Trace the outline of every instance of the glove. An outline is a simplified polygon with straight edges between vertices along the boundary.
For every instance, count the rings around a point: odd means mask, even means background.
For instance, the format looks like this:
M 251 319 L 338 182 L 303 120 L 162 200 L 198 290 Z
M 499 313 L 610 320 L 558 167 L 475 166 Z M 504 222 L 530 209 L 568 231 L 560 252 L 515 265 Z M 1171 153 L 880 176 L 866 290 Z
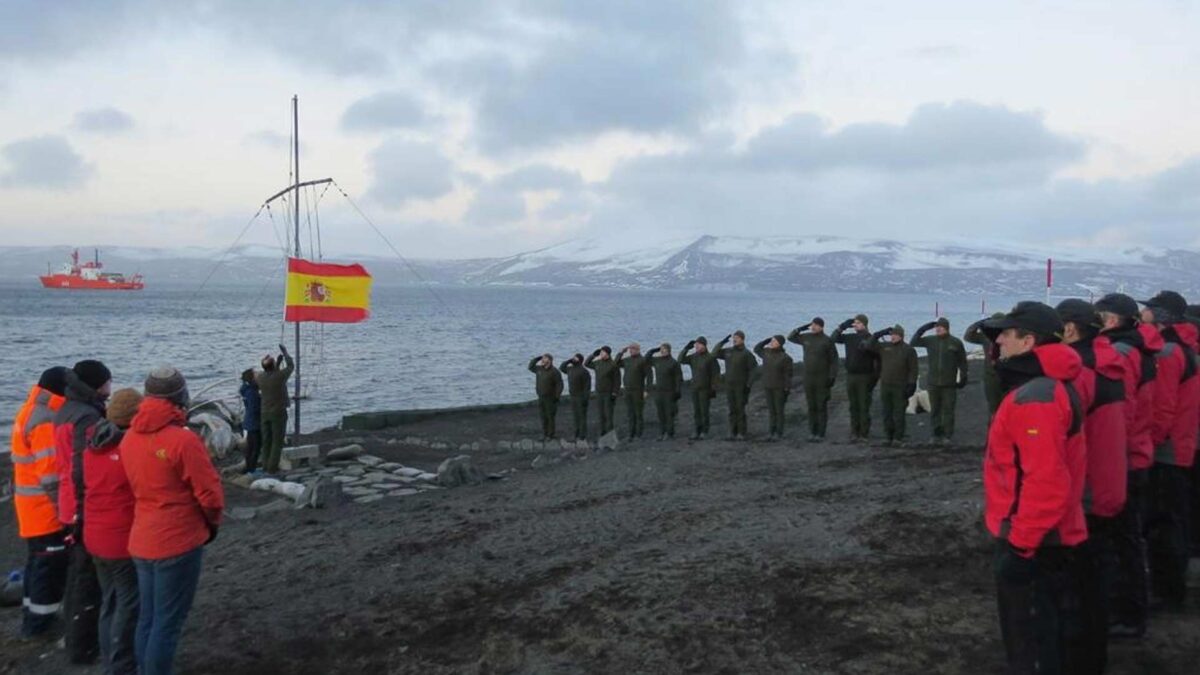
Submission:
M 280 353 L 285 356 L 289 355 L 288 351 L 285 345 L 279 343 Z
M 918 333 L 923 333 L 934 328 L 936 326 L 936 322 L 927 322 L 918 328 Z
M 962 380 L 958 382 L 956 386 L 957 386 L 958 389 L 964 389 L 969 383 L 967 379 L 963 378 Z
M 598 357 L 601 352 L 601 350 L 597 348 L 592 352 L 591 356 L 594 357 Z
M 690 340 L 685 344 L 684 351 L 687 351 L 691 349 L 695 346 L 696 342 L 695 340 Z
M 217 525 L 208 524 L 209 535 L 205 542 L 205 546 L 206 545 L 214 541 L 217 537 L 219 529 Z
M 986 319 L 981 319 L 968 326 L 965 332 L 967 334 L 978 331 L 982 329 L 982 325 Z
M 796 328 L 796 333 L 802 333 L 809 330 L 813 324 L 810 322 Z
M 876 332 L 872 334 L 872 337 L 877 340 L 887 335 L 891 334 L 892 330 L 891 328 L 886 328 Z
M 852 326 L 854 322 L 853 318 L 844 321 L 839 325 L 839 329 L 844 331 Z
M 728 335 L 724 337 L 721 341 L 723 343 L 730 341 L 732 337 L 732 334 L 728 334 Z
M 916 384 L 910 384 L 906 386 L 905 393 L 905 398 L 911 398 L 915 394 L 916 390 Z

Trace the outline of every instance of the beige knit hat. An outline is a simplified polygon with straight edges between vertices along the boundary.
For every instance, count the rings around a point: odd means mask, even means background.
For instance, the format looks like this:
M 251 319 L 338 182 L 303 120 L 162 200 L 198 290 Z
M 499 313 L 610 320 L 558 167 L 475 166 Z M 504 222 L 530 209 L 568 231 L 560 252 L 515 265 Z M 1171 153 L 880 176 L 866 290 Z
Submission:
M 106 416 L 109 421 L 122 428 L 127 428 L 136 414 L 143 397 L 135 388 L 123 388 L 113 393 L 107 405 Z

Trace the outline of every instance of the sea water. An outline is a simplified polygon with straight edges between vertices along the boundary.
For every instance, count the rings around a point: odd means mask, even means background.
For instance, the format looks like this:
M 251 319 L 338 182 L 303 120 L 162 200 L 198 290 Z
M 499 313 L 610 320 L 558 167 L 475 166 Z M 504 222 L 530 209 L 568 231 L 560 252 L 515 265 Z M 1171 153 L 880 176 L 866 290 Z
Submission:
M 362 411 L 440 407 L 527 400 L 534 396 L 534 379 L 525 366 L 537 353 L 552 352 L 557 362 L 579 351 L 586 355 L 604 343 L 616 349 L 638 340 L 645 349 L 667 340 L 677 351 L 696 335 L 707 335 L 710 345 L 737 329 L 745 331 L 749 345 L 772 334 L 783 334 L 819 315 L 825 319 L 829 333 L 844 319 L 861 312 L 869 315 L 873 331 L 899 322 L 912 334 L 919 325 L 935 318 L 935 308 L 950 319 L 956 336 L 981 315 L 981 297 L 952 295 L 499 287 L 413 287 L 375 287 L 369 320 L 358 324 L 302 324 L 302 428 L 307 431 L 337 424 L 343 414 Z M 45 290 L 33 284 L 0 285 L 0 450 L 6 453 L 12 418 L 44 368 L 88 358 L 103 360 L 113 372 L 114 387 L 139 386 L 154 365 L 170 363 L 186 374 L 191 393 L 237 401 L 238 375 L 284 343 L 293 348 L 293 324 L 283 324 L 282 287 L 226 286 L 151 288 L 138 292 Z M 986 298 L 987 312 L 1010 307 L 1017 298 Z M 799 360 L 801 348 L 789 344 L 789 352 Z

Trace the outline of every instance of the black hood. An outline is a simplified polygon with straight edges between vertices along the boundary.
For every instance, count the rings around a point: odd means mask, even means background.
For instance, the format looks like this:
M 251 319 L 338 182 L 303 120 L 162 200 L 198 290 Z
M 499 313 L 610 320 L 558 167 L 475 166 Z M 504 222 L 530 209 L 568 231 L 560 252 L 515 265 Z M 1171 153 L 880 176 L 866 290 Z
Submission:
M 95 430 L 89 444 L 89 450 L 96 452 L 102 452 L 107 450 L 120 443 L 125 433 L 124 430 L 119 427 L 114 423 L 106 419 L 102 419 L 96 425 Z
M 66 383 L 65 392 L 65 398 L 69 401 L 75 401 L 90 404 L 103 409 L 104 398 L 94 388 L 87 384 L 72 371 L 68 370 L 65 374 Z

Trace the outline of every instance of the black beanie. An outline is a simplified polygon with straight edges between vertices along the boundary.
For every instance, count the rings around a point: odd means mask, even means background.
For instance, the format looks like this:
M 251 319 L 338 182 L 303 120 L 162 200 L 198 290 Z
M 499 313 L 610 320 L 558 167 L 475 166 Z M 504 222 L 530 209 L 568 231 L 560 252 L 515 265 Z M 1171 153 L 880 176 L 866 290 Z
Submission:
M 814 317 L 811 323 L 825 328 L 825 322 L 823 318 L 819 317 Z
M 95 390 L 99 389 L 112 380 L 111 372 L 102 362 L 95 360 L 83 360 L 75 364 L 72 370 L 77 377 L 85 384 Z
M 612 348 L 607 345 L 605 345 L 600 348 L 600 351 L 605 353 L 611 356 L 612 352 Z
M 698 344 L 702 344 L 706 346 L 707 348 L 708 342 L 705 336 L 700 336 L 694 341 Z
M 48 369 L 42 373 L 37 386 L 58 396 L 65 396 L 66 378 L 67 368 L 62 366 L 57 366 Z

